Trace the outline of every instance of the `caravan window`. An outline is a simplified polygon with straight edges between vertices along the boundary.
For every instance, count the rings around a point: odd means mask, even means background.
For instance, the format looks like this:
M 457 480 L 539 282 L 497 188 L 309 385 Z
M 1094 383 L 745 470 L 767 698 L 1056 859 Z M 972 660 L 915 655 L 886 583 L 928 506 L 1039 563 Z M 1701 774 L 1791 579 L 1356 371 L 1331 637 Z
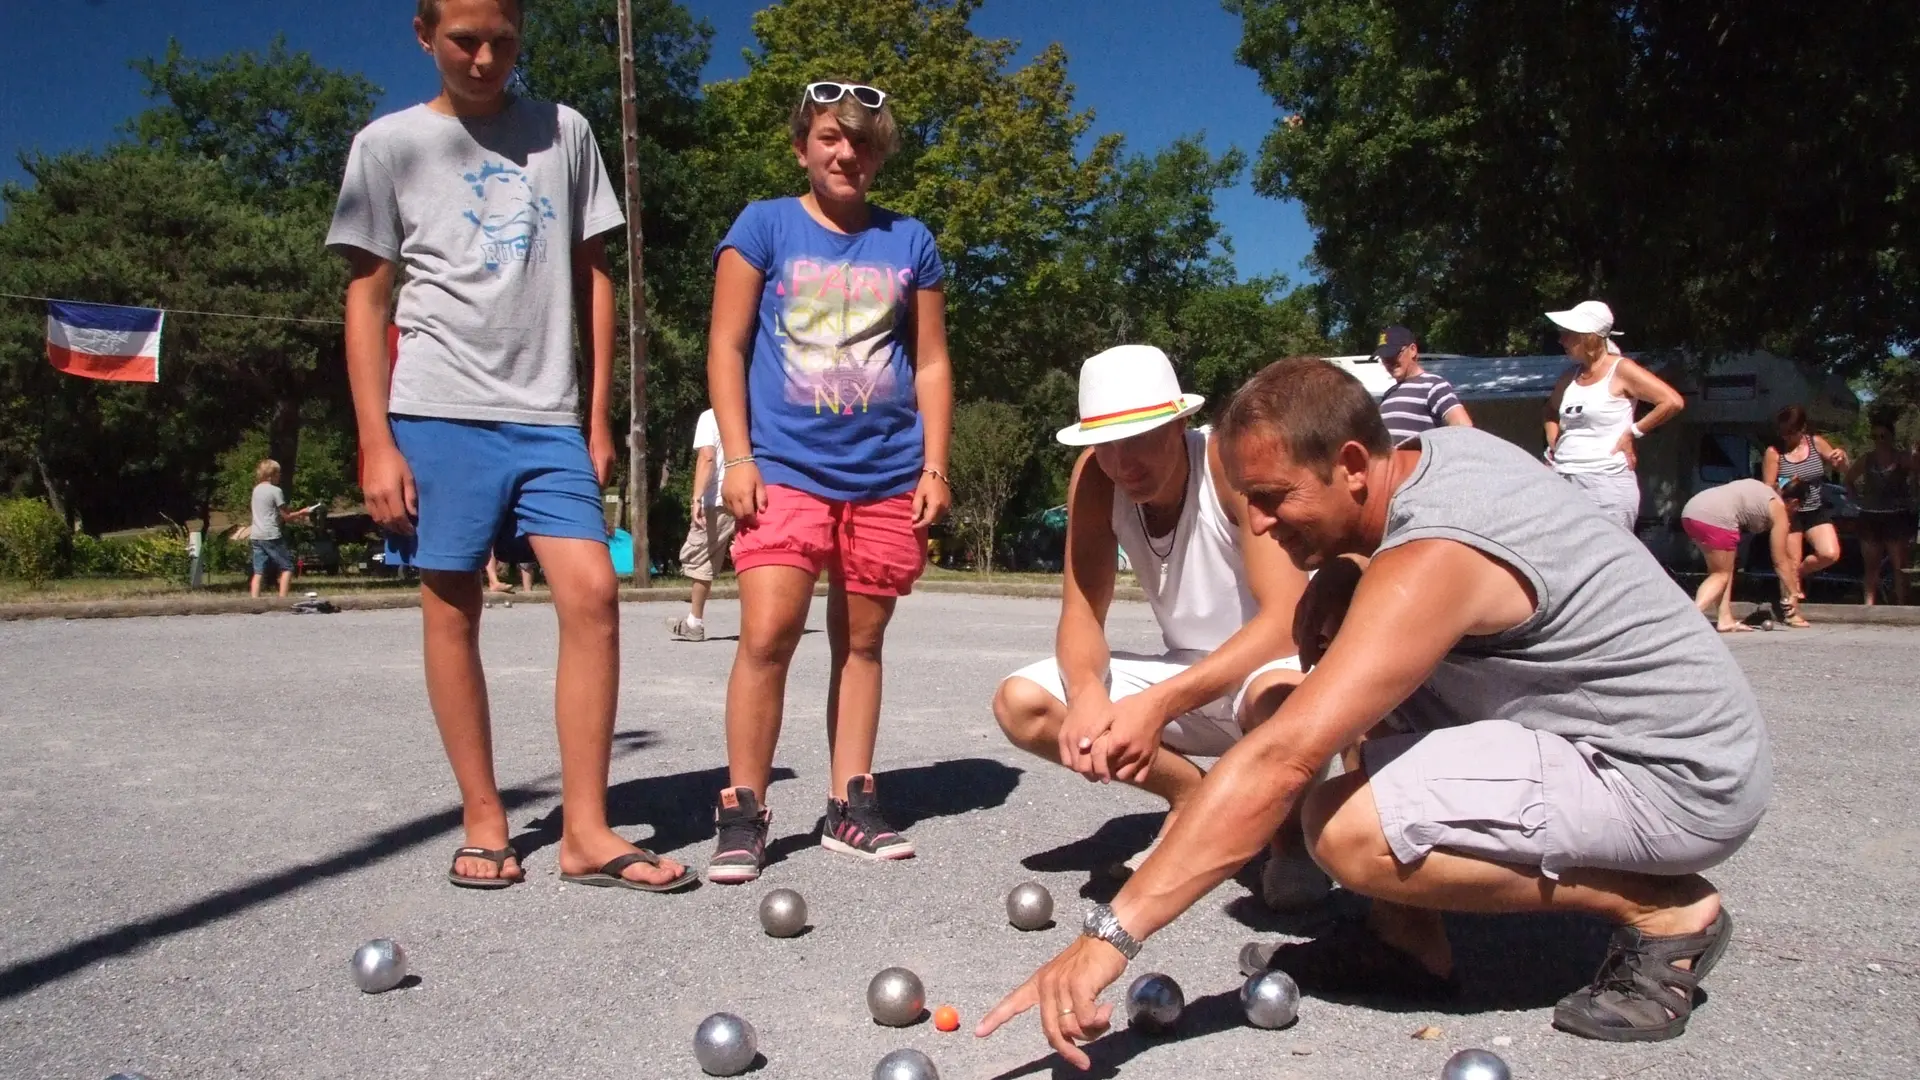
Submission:
M 1744 435 L 1707 433 L 1702 436 L 1698 454 L 1697 477 L 1700 487 L 1715 486 L 1754 476 L 1755 443 Z

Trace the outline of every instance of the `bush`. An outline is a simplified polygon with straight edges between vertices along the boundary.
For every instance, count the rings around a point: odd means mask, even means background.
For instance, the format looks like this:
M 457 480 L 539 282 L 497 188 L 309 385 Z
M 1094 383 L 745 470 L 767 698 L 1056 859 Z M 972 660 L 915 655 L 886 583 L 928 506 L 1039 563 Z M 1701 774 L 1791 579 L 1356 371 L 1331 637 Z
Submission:
M 44 500 L 15 498 L 0 500 L 0 576 L 22 579 L 36 585 L 68 572 L 67 544 L 69 531 L 64 520 Z

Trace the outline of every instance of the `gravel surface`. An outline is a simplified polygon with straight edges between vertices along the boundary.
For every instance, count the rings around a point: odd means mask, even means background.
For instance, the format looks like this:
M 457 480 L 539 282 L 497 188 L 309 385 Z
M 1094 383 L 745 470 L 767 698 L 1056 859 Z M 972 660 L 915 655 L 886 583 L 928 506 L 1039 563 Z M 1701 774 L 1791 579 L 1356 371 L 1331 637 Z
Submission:
M 1103 867 L 1143 845 L 1159 821 L 1152 799 L 1122 788 L 1098 788 L 1005 746 L 987 708 L 997 678 L 1051 648 L 1053 602 L 928 594 L 904 601 L 893 629 L 879 763 L 881 796 L 923 853 L 911 862 L 872 866 L 823 852 L 811 838 L 825 793 L 825 634 L 808 634 L 796 659 L 773 796 L 776 863 L 760 884 L 666 896 L 562 886 L 554 875 L 557 783 L 550 711 L 555 634 L 550 606 L 495 607 L 484 629 L 500 774 L 530 882 L 498 894 L 454 890 L 443 876 L 459 837 L 457 797 L 424 704 L 416 611 L 1 624 L 0 633 L 0 1077 L 95 1080 L 124 1069 L 159 1080 L 238 1077 L 699 1077 L 690 1036 L 705 1014 L 734 1011 L 758 1028 L 763 1077 L 864 1078 L 887 1050 L 912 1045 L 933 1056 L 947 1080 L 1068 1075 L 1027 1018 L 984 1042 L 966 1034 L 982 1013 L 1068 940 L 1090 898 L 1111 895 Z M 1119 1031 L 1094 1046 L 1095 1077 L 1431 1077 L 1462 1046 L 1494 1047 L 1522 1078 L 1913 1076 L 1920 1051 L 1920 920 L 1910 899 L 1920 882 L 1914 658 L 1920 630 L 1850 626 L 1734 639 L 1773 725 L 1778 785 L 1770 815 L 1747 847 L 1715 875 L 1741 928 L 1685 1038 L 1642 1047 L 1587 1043 L 1548 1028 L 1551 1002 L 1585 980 L 1603 949 L 1604 928 L 1559 918 L 1461 918 L 1453 924 L 1469 1002 L 1444 1014 L 1307 1000 L 1298 1025 L 1278 1033 L 1246 1027 L 1234 1004 L 1236 951 L 1246 939 L 1314 928 L 1274 918 L 1249 897 L 1245 872 L 1149 943 L 1133 970 L 1171 973 L 1192 1001 L 1181 1033 L 1156 1041 Z M 724 780 L 721 717 L 738 607 L 716 601 L 706 644 L 672 643 L 664 628 L 678 605 L 627 605 L 613 812 L 623 831 L 698 867 L 709 853 L 712 797 Z M 867 978 L 894 963 L 921 974 L 930 1000 L 960 1009 L 962 1033 L 876 1027 L 863 1008 Z M 419 981 L 381 997 L 358 994 L 346 971 L 354 947 L 379 935 L 406 945 Z M 782 885 L 806 895 L 814 929 L 790 941 L 763 937 L 753 914 L 760 895 Z M 1003 894 L 1028 878 L 1053 890 L 1058 925 L 1030 934 L 1006 925 Z M 1155 636 L 1143 605 L 1120 604 L 1113 619 L 1118 644 L 1148 647 Z

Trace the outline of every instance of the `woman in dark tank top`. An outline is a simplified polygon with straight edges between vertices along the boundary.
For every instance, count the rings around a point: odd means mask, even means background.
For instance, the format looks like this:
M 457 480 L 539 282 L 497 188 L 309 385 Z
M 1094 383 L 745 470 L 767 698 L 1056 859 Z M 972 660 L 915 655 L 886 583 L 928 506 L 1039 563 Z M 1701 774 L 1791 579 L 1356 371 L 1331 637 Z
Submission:
M 1811 432 L 1807 411 L 1798 404 L 1785 407 L 1774 418 L 1778 442 L 1764 452 L 1761 479 L 1777 490 L 1783 483 L 1801 479 L 1808 485 L 1808 495 L 1794 515 L 1788 541 L 1790 557 L 1798 563 L 1801 586 L 1796 599 L 1805 601 L 1805 585 L 1808 577 L 1836 563 L 1840 555 L 1839 536 L 1833 524 L 1832 509 L 1826 505 L 1820 486 L 1826 482 L 1829 468 L 1844 472 L 1849 463 L 1845 451 L 1830 445 L 1824 437 Z M 1804 627 L 1808 623 L 1796 612 L 1789 612 L 1785 620 L 1789 626 Z
M 1897 446 L 1891 422 L 1878 417 L 1872 424 L 1873 447 L 1847 470 L 1847 484 L 1860 506 L 1858 530 L 1863 559 L 1863 604 L 1875 605 L 1884 562 L 1890 566 L 1893 575 L 1892 602 L 1898 605 L 1908 604 L 1907 562 L 1916 531 L 1913 491 L 1914 454 Z

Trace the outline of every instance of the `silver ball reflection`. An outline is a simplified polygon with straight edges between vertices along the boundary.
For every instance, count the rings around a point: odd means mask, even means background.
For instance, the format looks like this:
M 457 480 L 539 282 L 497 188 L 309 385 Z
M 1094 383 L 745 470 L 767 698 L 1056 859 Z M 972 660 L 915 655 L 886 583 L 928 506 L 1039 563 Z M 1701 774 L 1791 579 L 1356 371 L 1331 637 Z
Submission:
M 1292 1024 L 1298 1017 L 1300 993 L 1296 982 L 1284 972 L 1275 970 L 1258 973 L 1244 983 L 1240 992 L 1240 1002 L 1250 1025 L 1264 1029 L 1279 1029 Z
M 703 1071 L 712 1076 L 734 1076 L 746 1071 L 757 1055 L 757 1033 L 747 1021 L 731 1013 L 716 1013 L 703 1020 L 694 1034 L 694 1049 L 696 1058 Z
M 759 904 L 759 920 L 766 934 L 776 938 L 789 938 L 797 935 L 806 928 L 808 913 L 805 900 L 796 890 L 781 888 L 768 892 Z
M 351 971 L 354 982 L 362 992 L 370 994 L 382 993 L 397 987 L 408 975 L 408 960 L 404 949 L 395 941 L 383 938 L 370 940 L 355 951 L 351 961 Z
M 917 1050 L 907 1048 L 893 1051 L 884 1056 L 876 1066 L 872 1075 L 874 1080 L 938 1080 L 939 1074 L 934 1062 L 925 1054 Z
M 918 1021 L 925 1007 L 925 989 L 918 976 L 903 967 L 889 967 L 876 974 L 870 982 L 867 992 L 867 1004 L 874 1019 L 884 1025 L 898 1027 L 908 1026 Z
M 1511 1080 L 1511 1070 L 1501 1057 L 1487 1050 L 1472 1048 L 1458 1051 L 1445 1063 L 1441 1075 L 1442 1080 Z
M 1031 931 L 1042 929 L 1051 923 L 1053 911 L 1053 899 L 1047 889 L 1038 883 L 1029 881 L 1016 886 L 1006 897 L 1006 906 L 1009 923 L 1020 931 Z
M 1169 1031 L 1178 1023 L 1186 1003 L 1182 989 L 1171 977 L 1160 973 L 1148 973 L 1139 977 L 1129 986 L 1126 997 L 1126 1006 L 1130 1028 L 1136 1028 L 1148 1034 L 1157 1034 Z

